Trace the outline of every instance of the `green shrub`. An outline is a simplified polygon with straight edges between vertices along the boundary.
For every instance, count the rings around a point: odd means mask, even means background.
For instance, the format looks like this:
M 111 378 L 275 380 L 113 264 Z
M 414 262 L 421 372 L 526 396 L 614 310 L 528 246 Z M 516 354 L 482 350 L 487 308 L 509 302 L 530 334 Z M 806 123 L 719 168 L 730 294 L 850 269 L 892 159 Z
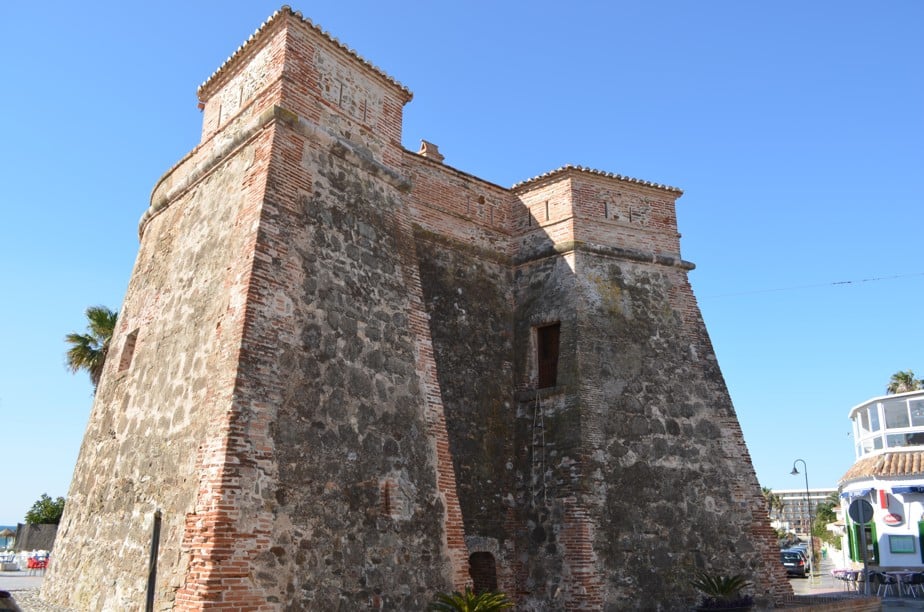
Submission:
M 466 588 L 464 592 L 455 591 L 449 594 L 443 593 L 437 595 L 436 601 L 430 604 L 429 610 L 436 612 L 491 612 L 511 608 L 515 605 L 504 593 L 489 591 L 482 592 L 477 594 Z
M 689 583 L 704 595 L 703 599 L 700 605 L 700 609 L 716 609 L 746 607 L 753 604 L 753 598 L 749 595 L 742 595 L 740 591 L 752 584 L 741 574 L 728 576 L 719 574 L 709 574 L 702 572 L 693 579 Z

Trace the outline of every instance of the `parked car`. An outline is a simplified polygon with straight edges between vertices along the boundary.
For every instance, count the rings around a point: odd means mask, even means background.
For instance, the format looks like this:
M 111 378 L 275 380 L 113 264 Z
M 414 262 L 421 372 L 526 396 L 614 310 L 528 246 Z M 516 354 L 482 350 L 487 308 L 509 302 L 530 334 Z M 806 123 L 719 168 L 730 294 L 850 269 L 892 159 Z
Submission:
M 781 562 L 786 570 L 788 575 L 792 575 L 799 576 L 804 578 L 808 577 L 810 566 L 806 557 L 799 549 L 780 550 Z
M 813 564 L 813 560 L 810 553 L 808 544 L 800 543 L 788 548 L 790 550 L 796 550 L 802 553 L 806 560 L 808 568 L 811 571 Z

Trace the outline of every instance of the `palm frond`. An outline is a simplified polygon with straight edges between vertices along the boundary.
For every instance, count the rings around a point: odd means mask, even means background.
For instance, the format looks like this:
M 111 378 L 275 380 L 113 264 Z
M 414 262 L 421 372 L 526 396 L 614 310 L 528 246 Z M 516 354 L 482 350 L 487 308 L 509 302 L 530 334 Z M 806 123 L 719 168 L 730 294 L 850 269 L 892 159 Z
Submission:
M 701 573 L 689 581 L 692 586 L 709 597 L 723 598 L 734 597 L 743 589 L 751 585 L 750 581 L 744 576 L 739 574 L 729 576 L 718 574 Z
M 88 329 L 95 338 L 109 340 L 112 336 L 115 328 L 117 317 L 117 313 L 104 306 L 92 306 L 87 309 L 86 315 L 89 322 Z
M 66 366 L 73 374 L 80 370 L 84 370 L 88 372 L 95 391 L 100 379 L 108 352 L 111 339 L 114 332 L 118 313 L 103 306 L 91 306 L 86 311 L 88 334 L 70 333 L 65 336 L 65 342 L 70 346 L 66 352 Z
M 892 394 L 918 390 L 924 388 L 924 380 L 914 378 L 914 373 L 911 369 L 906 371 L 900 371 L 893 374 L 887 387 L 887 393 Z
M 464 592 L 455 591 L 451 593 L 441 593 L 436 596 L 436 601 L 430 604 L 428 609 L 433 612 L 493 612 L 514 607 L 513 602 L 503 593 L 499 592 L 487 591 L 476 594 L 467 587 Z

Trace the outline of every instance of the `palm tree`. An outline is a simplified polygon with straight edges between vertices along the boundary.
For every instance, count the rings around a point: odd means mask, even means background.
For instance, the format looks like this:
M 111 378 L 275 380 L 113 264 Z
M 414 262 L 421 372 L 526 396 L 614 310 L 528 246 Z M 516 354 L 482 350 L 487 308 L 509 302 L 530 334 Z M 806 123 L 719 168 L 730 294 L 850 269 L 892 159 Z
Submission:
M 767 487 L 761 487 L 761 491 L 765 500 L 767 505 L 768 517 L 772 519 L 774 515 L 774 510 L 777 510 L 777 518 L 778 518 L 783 509 L 783 501 L 780 496 Z
M 887 393 L 892 394 L 924 389 L 924 380 L 914 378 L 914 374 L 911 369 L 906 371 L 900 371 L 893 374 L 887 387 Z
M 772 515 L 774 505 L 772 497 L 774 495 L 771 488 L 762 486 L 761 489 L 762 494 L 767 505 L 768 516 Z
M 70 346 L 66 353 L 66 366 L 74 373 L 80 370 L 84 370 L 88 372 L 95 391 L 98 385 L 116 323 L 118 313 L 104 306 L 91 306 L 86 311 L 88 334 L 71 333 L 65 336 L 65 340 Z

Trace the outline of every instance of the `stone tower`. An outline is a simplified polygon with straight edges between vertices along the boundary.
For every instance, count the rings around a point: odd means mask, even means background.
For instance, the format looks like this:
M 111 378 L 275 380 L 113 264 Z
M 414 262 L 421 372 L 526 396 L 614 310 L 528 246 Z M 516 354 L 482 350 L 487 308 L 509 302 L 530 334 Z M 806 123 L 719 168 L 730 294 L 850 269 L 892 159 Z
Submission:
M 693 600 L 686 577 L 695 568 L 748 573 L 759 597 L 774 599 L 791 592 L 776 558 L 775 540 L 737 420 L 686 276 L 692 265 L 681 260 L 674 208 L 679 189 L 579 167 L 567 166 L 506 189 L 453 169 L 429 142 L 415 153 L 401 147 L 402 112 L 411 92 L 286 6 L 271 17 L 199 90 L 203 119 L 202 142 L 158 182 L 140 225 L 140 248 L 82 447 L 43 596 L 62 605 L 93 610 L 161 609 L 194 610 L 423 610 L 436 592 L 468 586 L 503 589 L 525 610 L 675 609 Z

